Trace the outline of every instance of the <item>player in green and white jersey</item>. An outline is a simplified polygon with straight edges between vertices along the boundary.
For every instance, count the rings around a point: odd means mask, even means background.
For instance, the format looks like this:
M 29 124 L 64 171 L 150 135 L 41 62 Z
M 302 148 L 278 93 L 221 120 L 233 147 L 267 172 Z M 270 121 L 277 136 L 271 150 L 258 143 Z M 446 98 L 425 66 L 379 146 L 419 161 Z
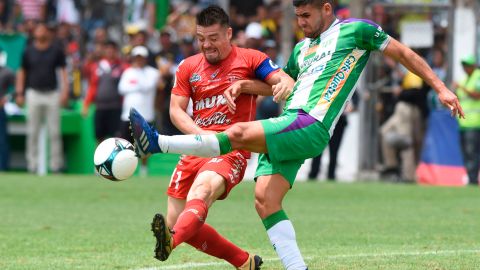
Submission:
M 134 109 L 129 115 L 138 155 L 142 156 L 154 153 L 175 153 L 202 156 L 216 156 L 240 149 L 260 153 L 256 174 L 255 207 L 266 229 L 271 242 L 286 269 L 307 269 L 296 242 L 294 229 L 282 207 L 283 198 L 293 185 L 297 172 L 305 159 L 317 156 L 327 145 L 337 120 L 351 96 L 355 85 L 365 66 L 371 51 L 379 51 L 403 64 L 408 69 L 418 75 L 438 93 L 440 101 L 451 110 L 453 116 L 464 116 L 457 98 L 436 76 L 424 60 L 410 49 L 385 33 L 378 25 L 367 20 L 351 19 L 340 21 L 333 15 L 333 0 L 293 0 L 298 23 L 307 37 L 295 46 L 294 50 L 284 70 L 296 81 L 292 88 L 288 86 L 293 82 L 283 79 L 270 89 L 275 101 L 286 100 L 284 111 L 279 117 L 265 120 L 234 124 L 224 132 L 213 135 L 196 135 L 162 136 L 150 127 Z M 240 86 L 235 84 L 224 93 L 231 112 L 236 110 L 234 99 L 240 94 Z M 247 93 L 265 93 L 265 89 L 250 89 Z

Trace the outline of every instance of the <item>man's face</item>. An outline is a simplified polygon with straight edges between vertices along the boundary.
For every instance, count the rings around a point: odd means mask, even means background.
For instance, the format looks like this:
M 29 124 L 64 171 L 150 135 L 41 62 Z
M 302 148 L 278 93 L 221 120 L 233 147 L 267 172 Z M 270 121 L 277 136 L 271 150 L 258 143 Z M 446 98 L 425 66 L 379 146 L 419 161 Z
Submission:
M 299 26 L 302 30 L 307 38 L 315 38 L 319 36 L 326 28 L 326 24 L 331 22 L 327 20 L 332 13 L 330 4 L 325 4 L 320 8 L 310 4 L 299 6 L 300 7 L 295 7 L 295 13 L 297 18 L 297 22 Z
M 470 75 L 474 72 L 475 68 L 475 66 L 473 65 L 462 64 L 464 71 L 469 75 Z
M 231 45 L 230 41 L 232 37 L 232 29 L 229 27 L 225 27 L 218 24 L 213 25 L 204 27 L 204 26 L 197 25 L 197 29 L 196 34 L 197 38 L 198 46 L 206 59 L 210 64 L 215 64 L 219 62 L 227 57 L 231 49 Z

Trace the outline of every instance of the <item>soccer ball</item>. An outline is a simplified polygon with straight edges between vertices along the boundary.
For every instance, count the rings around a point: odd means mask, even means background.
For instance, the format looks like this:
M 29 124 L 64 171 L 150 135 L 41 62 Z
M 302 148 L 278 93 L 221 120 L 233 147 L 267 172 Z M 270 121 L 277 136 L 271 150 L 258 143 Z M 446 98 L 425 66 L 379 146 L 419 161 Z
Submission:
M 125 139 L 119 138 L 108 138 L 100 143 L 97 147 L 94 154 L 94 163 L 96 171 L 100 176 L 113 181 L 119 181 L 124 180 L 130 177 L 134 174 L 138 163 L 138 159 L 135 154 L 133 145 Z

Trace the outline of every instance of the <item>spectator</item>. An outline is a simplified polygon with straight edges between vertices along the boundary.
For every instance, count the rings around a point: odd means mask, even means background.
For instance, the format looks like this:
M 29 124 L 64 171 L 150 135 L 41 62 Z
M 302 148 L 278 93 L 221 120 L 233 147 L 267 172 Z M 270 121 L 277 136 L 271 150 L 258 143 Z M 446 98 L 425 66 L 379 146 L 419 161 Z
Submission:
M 148 51 L 146 47 L 142 46 L 133 47 L 131 54 L 132 60 L 132 66 L 126 69 L 124 73 L 122 74 L 119 85 L 119 92 L 124 97 L 121 117 L 122 123 L 122 137 L 127 139 L 133 143 L 133 138 L 131 138 L 129 127 L 129 112 L 131 108 L 137 108 L 151 125 L 154 125 L 155 115 L 155 98 L 158 90 L 159 78 L 159 74 L 158 70 L 147 65 Z M 140 173 L 143 177 L 147 175 L 146 159 L 143 159 Z
M 66 106 L 68 102 L 69 94 L 65 55 L 63 51 L 60 47 L 53 44 L 52 34 L 45 24 L 38 24 L 34 31 L 33 43 L 27 47 L 23 54 L 21 66 L 17 73 L 16 88 L 16 103 L 21 106 L 25 101 L 27 108 L 27 151 L 26 151 L 28 171 L 35 172 L 38 168 L 38 141 L 41 127 L 44 120 L 46 120 L 50 137 L 50 168 L 52 172 L 60 172 L 63 167 L 63 145 L 60 130 L 60 104 Z M 58 87 L 56 69 L 60 69 L 61 86 L 59 92 Z
M 148 0 L 147 7 L 148 12 L 149 16 L 148 30 L 151 35 L 153 32 L 162 30 L 165 26 L 166 25 L 167 19 L 169 12 L 169 0 Z
M 46 18 L 46 0 L 16 0 L 15 3 L 16 3 L 15 12 L 18 16 L 20 15 L 24 21 L 32 20 L 37 21 L 44 21 Z
M 176 70 L 177 64 L 184 59 L 178 47 L 171 39 L 171 34 L 167 31 L 163 31 L 160 35 L 161 51 L 157 53 L 155 59 L 161 75 L 161 80 L 163 84 L 162 90 L 157 99 L 158 109 L 160 111 L 158 119 L 160 123 L 160 130 L 166 134 L 170 134 L 173 135 L 182 133 L 172 124 L 169 114 L 170 100 L 171 93 L 173 86 L 174 75 Z
M 109 137 L 120 136 L 120 117 L 122 109 L 122 98 L 118 90 L 118 84 L 121 76 L 126 66 L 119 57 L 119 52 L 117 44 L 112 41 L 108 41 L 105 45 L 105 53 L 103 57 L 99 62 L 94 64 L 89 85 L 84 102 L 82 113 L 84 116 L 88 114 L 90 104 L 94 102 L 96 106 L 95 119 L 95 135 L 98 143 Z
M 422 112 L 424 116 L 426 112 L 426 90 L 422 79 L 410 71 L 407 71 L 403 77 L 401 90 L 398 94 L 398 100 L 395 106 L 394 112 L 386 122 L 381 127 L 382 140 L 381 145 L 384 161 L 383 177 L 391 177 L 395 180 L 400 180 L 406 182 L 413 182 L 415 178 L 415 170 L 419 160 L 419 155 L 424 132 Z M 399 151 L 401 158 L 400 163 L 397 157 Z M 401 164 L 401 170 L 398 169 Z
M 0 149 L 0 171 L 4 171 L 8 170 L 9 164 L 9 145 L 7 135 L 7 117 L 4 108 L 4 106 L 8 100 L 6 94 L 8 92 L 8 88 L 14 85 L 15 77 L 14 73 L 9 68 L 5 67 L 5 60 L 6 60 L 3 56 L 0 65 L 0 145 L 3 145 Z
M 455 83 L 456 92 L 458 96 L 460 103 L 463 108 L 466 115 L 466 119 L 459 119 L 460 132 L 464 162 L 467 171 L 469 184 L 474 185 L 478 185 L 478 179 L 480 163 L 480 70 L 477 66 L 476 58 L 472 55 L 462 58 L 461 62 L 466 75 L 464 79 L 457 83 Z
M 263 28 L 261 24 L 257 22 L 252 22 L 247 25 L 245 32 L 246 38 L 246 47 L 249 48 L 260 50 L 263 46 Z
M 279 104 L 273 101 L 273 96 L 257 96 L 257 103 L 256 120 L 266 119 L 276 117 L 280 114 L 280 108 Z M 276 42 L 273 40 L 267 40 L 264 42 L 264 46 L 263 50 L 269 57 L 273 61 L 279 66 L 283 66 L 283 62 L 276 46 Z

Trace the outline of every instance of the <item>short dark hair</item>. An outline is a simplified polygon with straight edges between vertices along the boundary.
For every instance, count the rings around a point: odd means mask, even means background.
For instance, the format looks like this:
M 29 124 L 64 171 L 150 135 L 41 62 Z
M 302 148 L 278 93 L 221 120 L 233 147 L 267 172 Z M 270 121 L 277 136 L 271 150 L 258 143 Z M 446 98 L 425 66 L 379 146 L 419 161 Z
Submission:
M 197 25 L 204 26 L 210 26 L 215 24 L 219 24 L 222 26 L 229 26 L 229 18 L 226 12 L 220 7 L 216 5 L 212 5 L 199 12 L 196 17 Z
M 108 40 L 104 42 L 104 46 L 111 47 L 115 49 L 118 49 L 118 45 L 115 41 L 111 40 Z
M 302 6 L 310 4 L 314 6 L 321 7 L 326 3 L 330 3 L 333 7 L 333 0 L 293 0 L 293 6 L 296 7 Z

